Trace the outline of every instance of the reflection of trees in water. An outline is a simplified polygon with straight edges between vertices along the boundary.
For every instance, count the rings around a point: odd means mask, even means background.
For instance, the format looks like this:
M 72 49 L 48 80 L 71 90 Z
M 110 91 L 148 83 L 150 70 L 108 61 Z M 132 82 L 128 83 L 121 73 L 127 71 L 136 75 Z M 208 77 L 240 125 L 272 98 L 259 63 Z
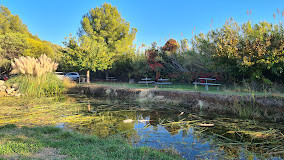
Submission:
M 134 123 L 123 123 L 123 120 L 128 119 L 137 120 L 147 118 L 150 120 L 147 124 L 152 126 L 155 130 L 159 126 L 163 126 L 167 131 L 173 135 L 177 135 L 180 130 L 183 137 L 186 137 L 190 128 L 192 128 L 194 138 L 199 143 L 205 143 L 210 142 L 214 145 L 217 145 L 216 150 L 206 153 L 205 156 L 214 158 L 216 156 L 230 158 L 241 158 L 240 155 L 246 158 L 253 157 L 256 153 L 260 157 L 265 156 L 269 157 L 268 154 L 273 152 L 277 152 L 281 151 L 283 153 L 283 147 L 279 146 L 284 141 L 283 134 L 282 138 L 272 137 L 274 135 L 271 130 L 271 136 L 263 137 L 264 134 L 258 137 L 253 133 L 251 132 L 262 131 L 267 132 L 269 129 L 258 126 L 255 124 L 244 122 L 243 124 L 242 120 L 236 119 L 234 123 L 229 123 L 221 119 L 211 117 L 210 120 L 194 115 L 183 114 L 182 116 L 179 116 L 180 112 L 177 110 L 164 109 L 159 108 L 140 111 L 136 110 L 129 111 L 129 107 L 123 104 L 115 107 L 111 106 L 104 106 L 90 109 L 96 112 L 89 112 L 87 106 L 85 115 L 94 117 L 98 116 L 100 118 L 94 118 L 87 124 L 81 126 L 83 131 L 85 126 L 88 132 L 90 131 L 96 135 L 107 136 L 118 133 L 123 133 L 127 138 L 137 134 L 134 129 Z M 203 122 L 214 123 L 216 127 L 210 128 L 203 128 L 196 125 Z M 238 132 L 229 132 L 231 131 L 240 131 Z M 80 125 L 76 128 L 80 129 Z M 271 138 L 267 140 L 266 138 Z
M 81 98 L 65 97 L 58 101 L 51 98 L 46 98 L 36 99 L 30 98 L 20 99 L 16 102 L 12 98 L 10 102 L 1 102 L 1 115 L 5 115 L 5 119 L 0 119 L 0 123 L 12 123 L 20 126 L 31 125 L 56 125 L 65 122 L 66 127 L 75 131 L 94 134 L 103 137 L 109 136 L 115 134 L 121 134 L 129 138 L 137 135 L 137 132 L 134 128 L 137 119 L 144 119 L 151 120 L 146 123 L 156 129 L 163 126 L 167 131 L 173 135 L 179 133 L 186 137 L 190 128 L 193 127 L 193 136 L 198 143 L 203 143 L 210 142 L 214 145 L 218 145 L 212 154 L 209 151 L 206 155 L 225 157 L 238 159 L 241 154 L 244 157 L 254 156 L 255 154 L 264 159 L 270 156 L 269 154 L 283 156 L 283 149 L 284 137 L 279 130 L 283 129 L 283 125 L 279 124 L 267 124 L 254 121 L 235 119 L 230 118 L 226 119 L 216 118 L 206 118 L 195 115 L 184 114 L 179 116 L 180 112 L 177 110 L 164 109 L 158 108 L 156 109 L 142 110 L 134 104 L 128 104 L 121 102 L 114 104 L 110 101 L 105 101 L 102 99 L 91 99 L 88 104 L 89 98 L 79 97 Z M 203 122 L 213 123 L 216 125 L 212 128 L 203 128 L 196 125 Z M 126 119 L 132 119 L 134 123 L 122 123 Z M 36 100 L 37 104 L 34 103 Z
M 123 123 L 123 119 L 124 120 L 128 118 L 131 119 L 136 120 L 136 112 L 134 111 L 106 111 L 102 110 L 104 111 L 97 111 L 92 113 L 88 112 L 83 112 L 85 114 L 81 115 L 86 117 L 87 116 L 91 118 L 88 121 L 79 123 L 71 123 L 67 124 L 67 127 L 80 132 L 94 134 L 100 137 L 106 137 L 111 135 L 120 134 L 129 138 L 129 137 L 133 136 L 137 134 L 135 130 L 134 129 L 134 123 Z M 87 107 L 87 111 L 89 110 L 89 107 Z
M 150 121 L 149 123 L 153 126 L 162 125 L 164 123 L 173 122 L 177 122 L 181 120 L 185 116 L 179 116 L 180 112 L 179 111 L 171 110 L 164 110 L 162 111 L 150 111 L 149 116 L 150 114 Z M 178 134 L 179 131 L 184 127 L 180 125 L 176 125 L 175 124 L 171 125 L 164 126 L 164 127 L 170 134 L 174 135 Z

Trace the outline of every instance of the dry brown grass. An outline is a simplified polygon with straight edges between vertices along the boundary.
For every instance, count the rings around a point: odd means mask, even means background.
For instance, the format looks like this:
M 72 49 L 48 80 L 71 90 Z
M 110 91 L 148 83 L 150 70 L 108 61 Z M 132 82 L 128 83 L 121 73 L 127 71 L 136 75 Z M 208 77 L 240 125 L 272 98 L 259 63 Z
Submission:
M 13 68 L 13 69 L 12 73 L 15 74 L 19 73 L 23 74 L 27 74 L 36 76 L 40 76 L 46 73 L 51 72 L 52 72 L 57 69 L 58 65 L 58 63 L 54 62 L 44 54 L 37 59 L 29 56 L 25 57 L 14 58 L 15 63 L 12 60 L 11 64 Z

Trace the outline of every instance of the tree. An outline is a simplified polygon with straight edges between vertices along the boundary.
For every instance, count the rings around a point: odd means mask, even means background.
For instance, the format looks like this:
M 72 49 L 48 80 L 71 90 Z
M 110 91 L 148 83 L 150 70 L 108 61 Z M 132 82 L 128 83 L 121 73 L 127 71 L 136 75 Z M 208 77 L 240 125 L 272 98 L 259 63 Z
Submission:
M 188 39 L 184 38 L 185 39 L 180 40 L 180 45 L 181 43 L 180 47 L 180 51 L 183 52 L 189 51 L 189 48 Z
M 54 58 L 54 52 L 49 45 L 48 45 L 39 39 L 38 39 L 27 37 L 27 42 L 28 46 L 26 50 L 22 53 L 24 57 L 25 56 L 29 56 L 37 58 L 44 54 L 45 54 L 49 57 Z
M 26 35 L 30 35 L 31 37 L 31 33 L 28 30 L 26 25 L 22 23 L 22 22 L 18 15 L 12 15 L 8 8 L 1 5 L 0 12 L 0 34 L 13 33 L 20 33 Z
M 10 62 L 13 58 L 17 58 L 20 56 L 29 56 L 38 58 L 40 55 L 45 54 L 49 56 L 50 57 L 55 57 L 55 53 L 49 45 L 42 41 L 36 36 L 33 36 L 29 31 L 26 25 L 22 23 L 22 22 L 18 15 L 12 15 L 8 8 L 2 5 L 0 9 L 0 60 L 1 58 L 0 66 L 0 70 L 4 68 L 4 72 L 10 71 L 9 70 L 10 66 Z
M 174 39 L 169 39 L 163 47 L 163 50 L 166 51 L 172 52 L 176 52 L 177 50 L 180 46 L 178 42 Z
M 99 8 L 91 9 L 83 18 L 81 22 L 81 27 L 79 30 L 79 39 L 73 38 L 69 38 L 70 42 L 67 42 L 67 45 L 71 50 L 73 46 L 76 50 L 76 54 L 70 53 L 69 59 L 73 61 L 75 65 L 87 70 L 87 82 L 89 78 L 88 74 L 90 70 L 96 71 L 97 70 L 106 70 L 111 68 L 115 60 L 120 56 L 130 51 L 134 39 L 137 31 L 134 27 L 130 32 L 130 24 L 123 19 L 117 9 L 117 8 L 105 3 Z M 79 62 L 75 64 L 75 60 L 79 60 Z M 70 58 L 73 56 L 74 59 Z
M 18 33 L 8 33 L 4 35 L 0 35 L 0 55 L 5 58 L 10 60 L 11 59 L 15 57 L 17 57 L 23 53 L 27 48 L 27 39 L 26 35 L 25 35 Z
M 235 77 L 246 78 L 250 77 L 253 80 L 260 80 L 266 83 L 271 83 L 270 79 L 273 75 L 280 76 L 283 74 L 284 54 L 283 47 L 284 49 L 284 32 L 282 23 L 276 24 L 270 24 L 266 22 L 261 22 L 252 26 L 250 21 L 239 26 L 239 25 L 231 19 L 220 29 L 212 30 L 207 35 L 200 34 L 193 39 L 193 44 L 198 51 L 202 54 L 207 54 L 211 56 L 215 62 L 217 66 L 225 68 L 229 72 L 236 76 Z
M 127 52 L 130 50 L 137 31 L 138 29 L 132 28 L 130 32 L 130 24 L 123 19 L 118 11 L 116 7 L 111 6 L 111 4 L 104 3 L 101 8 L 91 9 L 88 14 L 85 15 L 81 23 L 82 25 L 79 36 L 81 37 L 83 44 L 90 41 L 95 41 L 101 45 L 107 47 L 107 55 L 110 59 L 109 64 L 103 70 L 109 69 L 115 60 L 121 55 Z

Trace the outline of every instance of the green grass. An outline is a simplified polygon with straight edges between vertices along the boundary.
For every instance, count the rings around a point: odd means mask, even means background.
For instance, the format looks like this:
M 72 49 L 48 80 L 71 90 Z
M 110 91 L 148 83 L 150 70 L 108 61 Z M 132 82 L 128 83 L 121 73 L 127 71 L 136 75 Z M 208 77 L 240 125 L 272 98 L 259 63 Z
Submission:
M 106 139 L 101 139 L 91 135 L 83 135 L 75 132 L 65 131 L 59 128 L 53 127 L 35 127 L 31 128 L 27 127 L 18 128 L 14 125 L 9 125 L 11 124 L 0 127 L 0 159 L 81 159 L 94 159 L 98 160 L 103 159 L 131 159 L 135 160 L 142 159 L 140 160 L 153 159 L 182 159 L 171 151 L 164 151 L 152 149 L 148 147 L 144 147 L 136 148 L 130 145 L 122 138 L 118 136 L 110 137 Z
M 220 87 L 220 91 L 217 91 L 217 87 L 215 86 L 209 86 L 209 91 L 206 91 L 204 86 L 202 85 L 197 85 L 197 88 L 195 88 L 195 85 L 191 84 L 185 84 L 179 83 L 170 85 L 166 85 L 162 87 L 154 85 L 137 84 L 137 83 L 132 84 L 128 83 L 122 83 L 118 82 L 114 83 L 106 82 L 96 82 L 90 84 L 100 85 L 104 85 L 120 87 L 128 88 L 133 89 L 156 89 L 161 90 L 180 91 L 191 91 L 208 93 L 212 94 L 229 95 L 238 95 L 242 96 L 249 95 L 260 96 L 264 96 L 275 97 L 284 98 L 284 93 L 276 92 L 260 92 L 252 90 L 244 86 L 243 88 L 247 90 L 245 91 L 237 91 L 239 90 L 238 88 L 240 87 L 231 86 L 227 86 L 221 85 Z M 85 84 L 80 84 L 83 85 Z
M 14 77 L 6 82 L 9 84 L 17 84 L 19 88 L 19 90 L 23 95 L 35 97 L 47 96 L 51 96 L 58 95 L 64 92 L 65 87 L 63 81 L 58 78 L 54 73 L 48 73 L 39 77 L 36 77 L 32 75 L 19 75 L 15 77 Z

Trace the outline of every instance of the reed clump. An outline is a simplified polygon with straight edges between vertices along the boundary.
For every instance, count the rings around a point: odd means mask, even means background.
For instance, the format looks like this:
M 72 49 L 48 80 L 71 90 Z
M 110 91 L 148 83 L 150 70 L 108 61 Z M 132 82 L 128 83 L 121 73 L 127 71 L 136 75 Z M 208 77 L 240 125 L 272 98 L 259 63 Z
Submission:
M 16 74 L 21 73 L 19 74 L 33 75 L 37 77 L 44 75 L 44 74 L 52 72 L 56 70 L 59 64 L 53 61 L 44 54 L 37 59 L 33 57 L 28 57 L 30 56 L 24 57 L 14 58 L 14 63 L 12 60 L 11 64 L 13 68 L 12 73 L 12 74 Z
M 50 96 L 58 95 L 64 92 L 69 85 L 66 81 L 60 80 L 53 72 L 58 68 L 58 63 L 53 61 L 44 54 L 37 59 L 32 57 L 22 57 L 16 58 L 11 62 L 12 68 L 13 66 L 12 74 L 18 74 L 7 82 L 15 85 L 16 83 L 19 87 L 19 91 L 24 95 L 33 97 Z

